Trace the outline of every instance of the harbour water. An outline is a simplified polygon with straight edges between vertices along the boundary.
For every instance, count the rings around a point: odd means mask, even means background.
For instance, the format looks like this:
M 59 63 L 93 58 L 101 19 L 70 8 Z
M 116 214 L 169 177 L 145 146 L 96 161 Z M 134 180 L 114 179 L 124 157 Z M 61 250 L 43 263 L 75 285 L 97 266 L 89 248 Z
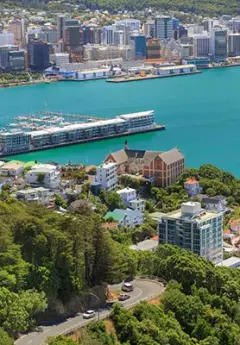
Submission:
M 157 123 L 166 125 L 166 131 L 147 133 L 129 137 L 129 147 L 137 149 L 162 150 L 178 147 L 185 154 L 187 166 L 197 167 L 205 163 L 210 163 L 232 172 L 240 177 L 240 112 L 239 91 L 240 67 L 202 71 L 200 75 L 184 76 L 180 78 L 170 78 L 118 84 L 105 83 L 105 80 L 82 82 L 65 82 L 17 87 L 0 90 L 0 127 L 4 127 L 8 123 L 12 122 L 12 116 L 30 114 L 44 109 L 46 103 L 48 111 L 82 114 L 111 118 L 117 115 L 154 109 Z M 36 159 L 40 161 L 56 161 L 64 164 L 70 160 L 74 163 L 99 164 L 108 153 L 123 148 L 125 137 L 111 140 L 82 144 L 20 155 L 11 157 L 26 161 Z

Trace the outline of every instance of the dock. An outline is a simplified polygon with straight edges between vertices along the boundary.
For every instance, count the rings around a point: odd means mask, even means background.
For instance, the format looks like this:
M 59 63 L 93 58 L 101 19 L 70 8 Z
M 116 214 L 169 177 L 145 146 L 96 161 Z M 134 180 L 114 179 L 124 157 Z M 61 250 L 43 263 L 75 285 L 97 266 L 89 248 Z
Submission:
M 197 70 L 196 71 L 184 73 L 171 74 L 167 75 L 154 75 L 150 74 L 145 76 L 136 75 L 138 76 L 123 76 L 110 78 L 106 80 L 106 82 L 117 83 L 130 82 L 148 80 L 152 79 L 167 78 L 181 76 L 191 75 L 196 74 L 202 73 L 201 71 Z

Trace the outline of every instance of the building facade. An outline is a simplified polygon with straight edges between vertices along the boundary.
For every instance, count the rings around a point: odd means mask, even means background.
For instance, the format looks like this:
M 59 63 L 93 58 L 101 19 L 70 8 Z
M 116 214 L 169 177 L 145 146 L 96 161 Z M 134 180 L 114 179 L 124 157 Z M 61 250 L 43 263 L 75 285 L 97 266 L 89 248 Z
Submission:
M 131 36 L 131 43 L 132 51 L 133 55 L 132 56 L 133 60 L 139 60 L 146 59 L 147 52 L 146 43 L 146 37 L 143 35 L 133 35 L 135 36 Z
M 98 167 L 97 168 L 96 173 L 96 177 L 95 181 L 98 183 L 100 183 L 102 188 L 106 190 L 112 190 L 116 188 L 117 186 L 118 178 L 117 169 L 117 165 L 114 163 L 105 163 Z
M 160 50 L 161 49 L 160 44 L 160 39 L 156 39 L 157 38 L 153 39 L 148 39 L 146 45 L 147 53 L 146 51 L 147 57 L 147 59 L 160 59 L 161 55 Z
M 184 188 L 188 195 L 191 196 L 195 196 L 201 193 L 202 191 L 202 189 L 199 184 L 199 183 L 200 182 L 195 179 L 190 179 L 185 182 L 184 183 Z
M 176 245 L 184 249 L 186 249 L 198 255 L 211 261 L 215 264 L 221 263 L 223 258 L 222 232 L 223 230 L 223 217 L 221 213 L 217 213 L 207 212 L 201 209 L 200 203 L 188 202 L 181 205 L 181 210 L 179 210 L 163 216 L 159 223 L 159 244 L 169 244 Z
M 193 56 L 200 57 L 205 57 L 209 56 L 210 48 L 210 38 L 206 35 L 195 35 L 193 38 Z
M 30 69 L 31 69 L 35 71 L 42 71 L 50 66 L 50 53 L 51 45 L 40 40 L 34 40 L 29 43 L 28 44 L 28 60 Z
M 222 62 L 226 60 L 227 58 L 228 53 L 227 50 L 227 30 L 221 29 L 215 29 L 211 31 L 210 40 L 210 52 L 213 60 L 217 62 Z
M 184 157 L 178 149 L 173 149 L 165 152 L 155 151 L 134 150 L 124 149 L 110 154 L 106 157 L 105 162 L 113 162 L 117 164 L 118 172 L 119 174 L 123 174 L 142 175 L 143 177 L 150 178 L 156 186 L 166 187 L 176 182 L 179 177 L 184 171 Z
M 174 35 L 172 18 L 165 16 L 167 17 L 159 17 L 155 19 L 155 38 L 159 38 L 162 40 L 166 40 L 171 39 Z
M 231 57 L 240 56 L 240 33 L 230 33 L 228 37 L 228 55 Z
M 48 164 L 35 164 L 37 165 L 33 166 L 31 170 L 26 173 L 25 178 L 26 183 L 34 186 L 35 185 L 43 185 L 43 187 L 53 189 L 58 188 L 60 185 L 60 170 L 58 166 L 56 166 Z

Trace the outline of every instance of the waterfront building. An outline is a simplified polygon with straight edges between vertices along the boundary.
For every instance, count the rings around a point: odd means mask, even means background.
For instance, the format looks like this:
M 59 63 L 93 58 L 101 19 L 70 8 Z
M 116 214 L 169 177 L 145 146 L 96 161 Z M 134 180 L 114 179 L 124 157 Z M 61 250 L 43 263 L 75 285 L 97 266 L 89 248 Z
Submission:
M 9 45 L 14 45 L 14 34 L 11 32 L 3 31 L 1 32 L 0 33 L 0 46 Z
M 146 51 L 147 59 L 160 59 L 161 56 L 160 51 L 160 39 L 154 38 L 156 39 L 148 39 L 146 43 Z
M 96 168 L 96 177 L 95 182 L 99 183 L 104 190 L 112 190 L 116 188 L 117 186 L 118 181 L 117 166 L 115 163 L 105 163 Z
M 131 42 L 132 54 L 132 58 L 133 60 L 137 60 L 146 59 L 146 55 L 147 51 L 146 46 L 146 37 L 143 35 L 137 34 L 132 36 L 131 37 Z
M 62 39 L 63 37 L 63 31 L 65 16 L 63 15 L 59 15 L 57 18 L 57 30 L 58 40 Z
M 240 33 L 232 33 L 228 35 L 228 56 L 232 57 L 239 56 L 240 56 Z
M 110 212 L 107 213 L 104 218 L 106 219 L 104 220 L 110 219 L 112 219 L 116 222 L 118 222 L 118 226 L 134 227 L 135 226 L 143 224 L 144 220 L 143 213 L 137 210 L 125 209 L 115 209 L 114 211 Z
M 23 70 L 25 69 L 25 50 L 17 50 L 19 51 L 10 50 L 8 53 L 9 62 L 9 66 L 10 70 L 14 71 Z
M 58 188 L 60 185 L 60 171 L 59 167 L 54 165 L 48 164 L 37 164 L 33 166 L 31 170 L 27 171 L 25 175 L 25 179 L 26 183 L 31 185 L 34 186 L 43 185 L 43 187 L 53 189 Z
M 12 132 L 1 132 L 0 137 L 0 151 L 5 154 L 10 154 L 16 152 L 21 148 L 22 152 L 27 151 L 30 149 L 30 142 L 31 138 L 30 134 L 25 133 L 22 131 L 16 131 Z
M 212 57 L 213 60 L 217 62 L 221 62 L 226 61 L 227 57 L 227 30 L 219 28 L 215 28 L 211 31 L 210 38 L 210 53 Z
M 191 48 L 193 48 L 192 45 L 186 44 L 181 44 L 181 58 L 188 58 L 188 57 L 193 55 L 192 52 L 193 49 Z
M 204 57 L 209 56 L 210 48 L 210 39 L 208 35 L 194 35 L 193 40 L 193 56 L 200 57 Z
M 198 68 L 196 69 L 207 68 L 210 66 L 211 60 L 209 57 L 191 57 L 187 58 L 184 58 L 182 61 L 182 63 L 187 65 L 188 64 L 193 64 Z
M 134 150 L 124 149 L 116 152 L 111 153 L 106 157 L 105 162 L 113 162 L 117 164 L 119 174 L 124 174 L 141 175 L 151 180 L 156 186 L 166 187 L 176 182 L 177 180 L 184 170 L 184 157 L 178 149 L 174 149 L 164 152 L 156 151 Z
M 195 196 L 202 193 L 202 189 L 199 184 L 199 183 L 200 182 L 193 178 L 192 178 L 184 182 L 184 188 L 188 195 L 191 196 Z
M 153 20 L 147 20 L 147 21 L 143 26 L 143 31 L 144 33 L 147 38 L 151 38 L 155 37 L 155 21 Z
M 198 255 L 211 261 L 215 264 L 222 262 L 223 256 L 222 242 L 223 222 L 223 217 L 222 213 L 213 213 L 202 209 L 200 203 L 194 202 L 186 202 L 181 205 L 181 209 L 162 216 L 161 220 L 159 222 L 159 244 L 172 244 L 188 250 Z
M 105 63 L 109 64 L 111 61 L 118 60 L 127 60 L 131 60 L 132 57 L 131 48 L 130 46 L 118 46 L 108 45 L 104 46 L 100 45 L 91 45 L 89 44 L 83 47 L 83 54 L 84 60 L 91 60 L 88 62 L 95 62 L 92 60 L 105 60 Z M 121 62 L 115 62 L 119 64 Z
M 54 62 L 57 67 L 61 67 L 62 65 L 70 63 L 69 62 L 69 54 L 67 53 L 55 53 L 57 54 L 52 54 L 51 56 L 51 60 Z
M 159 38 L 162 40 L 170 39 L 174 36 L 173 33 L 173 25 L 172 18 L 167 16 L 163 17 L 157 17 L 155 20 L 155 38 Z
M 34 40 L 29 43 L 28 44 L 28 60 L 30 69 L 34 70 L 35 71 L 42 71 L 49 67 L 50 63 L 50 53 L 51 45 L 48 43 L 44 42 L 40 40 Z

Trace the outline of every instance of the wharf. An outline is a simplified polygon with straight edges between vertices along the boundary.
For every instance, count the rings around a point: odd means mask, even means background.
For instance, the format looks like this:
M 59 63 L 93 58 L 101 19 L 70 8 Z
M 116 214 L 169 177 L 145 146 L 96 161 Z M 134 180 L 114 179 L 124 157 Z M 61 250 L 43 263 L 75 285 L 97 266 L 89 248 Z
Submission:
M 141 75 L 130 77 L 115 77 L 107 79 L 106 82 L 116 83 L 131 82 L 136 81 L 140 81 L 152 79 L 166 78 L 170 77 L 183 76 L 189 75 L 202 73 L 202 72 L 198 70 L 192 72 L 175 74 L 167 75 L 153 75 L 139 76 Z
M 164 130 L 166 129 L 165 125 L 156 125 L 154 128 L 132 132 L 125 132 L 112 135 L 91 138 L 78 140 L 69 142 L 52 145 L 45 146 L 40 148 L 32 148 L 31 150 L 19 151 L 20 152 L 15 151 L 14 153 L 10 154 L 0 154 L 0 157 L 5 157 L 14 155 L 25 154 L 31 152 L 41 151 L 46 150 L 68 146 L 79 144 L 87 143 L 89 142 L 100 141 L 122 137 L 126 137 L 139 134 L 143 134 L 149 132 L 153 132 L 157 131 Z

